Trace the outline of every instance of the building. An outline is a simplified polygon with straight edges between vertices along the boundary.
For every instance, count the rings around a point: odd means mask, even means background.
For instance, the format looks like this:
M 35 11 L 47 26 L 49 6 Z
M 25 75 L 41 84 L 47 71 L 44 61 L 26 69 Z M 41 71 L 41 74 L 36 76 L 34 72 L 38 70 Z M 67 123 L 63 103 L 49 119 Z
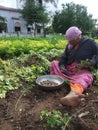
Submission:
M 0 7 L 0 16 L 4 17 L 6 20 L 6 27 L 5 32 L 9 34 L 19 34 L 17 33 L 24 34 L 31 34 L 32 33 L 33 35 L 34 31 L 33 29 L 35 28 L 32 26 L 26 26 L 26 22 L 21 16 L 21 14 L 18 9 L 12 8 L 1 6 Z M 37 28 L 35 31 L 36 34 L 38 35 L 42 35 L 43 34 L 43 30 L 41 26 L 39 27 L 41 28 Z

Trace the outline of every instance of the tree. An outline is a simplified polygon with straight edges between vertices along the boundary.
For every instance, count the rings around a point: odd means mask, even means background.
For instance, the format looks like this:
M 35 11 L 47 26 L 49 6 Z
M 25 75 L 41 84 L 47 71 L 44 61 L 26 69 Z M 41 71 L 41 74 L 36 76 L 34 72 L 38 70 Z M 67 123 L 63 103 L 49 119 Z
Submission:
M 74 4 L 72 1 L 71 3 L 67 3 L 65 6 L 63 3 L 62 8 L 62 10 L 60 11 L 55 12 L 54 17 L 53 15 L 53 20 L 52 25 L 55 32 L 60 33 L 65 33 L 66 30 L 71 26 L 78 26 L 83 32 L 84 33 L 92 31 L 94 28 L 96 23 L 94 19 L 92 19 L 92 15 L 89 15 L 87 11 L 87 8 L 84 6 L 78 4 Z
M 57 6 L 57 4 L 58 0 L 20 0 L 20 2 L 23 1 L 25 1 L 25 3 L 32 3 L 32 2 L 36 4 L 40 3 L 38 4 L 41 6 L 42 6 L 41 8 L 43 8 L 43 6 L 43 2 L 50 3 L 48 2 L 52 3 L 56 8 Z M 44 11 L 39 10 L 39 13 L 37 13 L 42 15 L 39 15 L 43 17 L 41 22 L 43 27 L 44 35 L 45 37 L 45 22 L 50 19 L 47 18 L 47 12 L 46 14 L 45 10 L 42 9 Z M 25 11 L 24 15 L 26 13 Z M 45 12 L 44 14 L 42 13 Z M 56 2 L 55 3 L 55 1 L 56 1 Z M 28 8 L 28 7 L 27 6 L 27 8 Z M 24 7 L 24 9 L 25 9 L 25 8 Z M 30 11 L 29 10 L 29 12 L 30 12 Z M 35 11 L 34 10 L 34 12 L 35 12 Z M 29 16 L 29 18 L 30 18 L 30 17 Z M 32 18 L 33 18 L 33 17 L 32 16 Z M 27 19 L 26 18 L 26 20 L 27 20 Z
M 28 1 L 30 2 L 26 1 L 24 6 L 22 10 L 21 9 L 22 16 L 26 21 L 27 22 L 27 26 L 30 25 L 34 24 L 35 25 L 35 29 L 33 30 L 37 30 L 36 29 L 38 25 L 38 24 L 47 23 L 49 21 L 48 14 L 45 9 L 46 8 L 38 3 L 36 3 L 32 0 L 30 0 Z

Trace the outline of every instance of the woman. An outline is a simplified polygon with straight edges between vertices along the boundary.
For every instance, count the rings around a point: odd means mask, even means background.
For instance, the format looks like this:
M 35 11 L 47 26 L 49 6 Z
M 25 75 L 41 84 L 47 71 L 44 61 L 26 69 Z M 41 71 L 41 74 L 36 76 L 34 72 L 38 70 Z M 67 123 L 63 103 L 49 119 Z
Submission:
M 62 56 L 60 61 L 59 62 L 55 61 L 51 62 L 50 71 L 51 75 L 52 74 L 58 75 L 65 79 L 68 79 L 70 83 L 70 86 L 71 90 L 67 96 L 61 98 L 60 100 L 63 105 L 74 106 L 80 105 L 79 104 L 83 98 L 83 94 L 82 93 L 92 84 L 93 80 L 93 76 L 89 70 L 90 66 L 96 66 L 98 63 L 98 46 L 94 41 L 93 39 L 87 38 L 82 36 L 82 33 L 80 29 L 74 26 L 72 27 L 70 27 L 66 32 L 66 38 L 68 41 L 68 43 Z M 84 64 L 81 64 L 82 63 Z

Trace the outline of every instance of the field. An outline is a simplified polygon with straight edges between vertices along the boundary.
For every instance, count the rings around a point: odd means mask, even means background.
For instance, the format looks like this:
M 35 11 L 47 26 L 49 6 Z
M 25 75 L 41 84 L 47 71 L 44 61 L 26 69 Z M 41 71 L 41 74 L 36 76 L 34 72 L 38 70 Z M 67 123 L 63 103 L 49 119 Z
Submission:
M 10 39 L 4 38 L 6 39 L 1 39 L 0 44 L 0 53 L 1 57 L 0 62 L 0 114 L 0 130 L 46 130 L 44 129 L 51 130 L 98 130 L 98 70 L 93 72 L 96 78 L 93 84 L 89 87 L 87 91 L 84 92 L 86 101 L 81 104 L 80 106 L 72 108 L 67 106 L 62 106 L 60 103 L 60 98 L 64 96 L 69 92 L 69 88 L 67 84 L 64 84 L 60 89 L 53 91 L 43 91 L 37 86 L 35 82 L 36 78 L 40 76 L 40 75 L 49 74 L 49 68 L 51 60 L 59 60 L 61 54 L 66 45 L 65 38 L 60 38 L 58 39 L 54 37 L 50 39 L 26 39 L 20 38 L 22 39 L 14 38 Z

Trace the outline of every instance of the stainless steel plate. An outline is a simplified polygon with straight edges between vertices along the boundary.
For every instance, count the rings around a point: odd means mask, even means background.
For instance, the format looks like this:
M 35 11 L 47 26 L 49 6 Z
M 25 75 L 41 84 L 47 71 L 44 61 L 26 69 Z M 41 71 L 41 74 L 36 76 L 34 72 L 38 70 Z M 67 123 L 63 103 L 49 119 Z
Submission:
M 58 89 L 63 85 L 64 81 L 64 79 L 59 76 L 55 75 L 44 75 L 42 76 L 41 76 L 36 79 L 36 83 L 41 89 L 48 90 L 53 90 Z M 48 81 L 46 80 L 59 84 L 55 86 L 43 86 L 42 87 L 41 82 L 46 81 Z

